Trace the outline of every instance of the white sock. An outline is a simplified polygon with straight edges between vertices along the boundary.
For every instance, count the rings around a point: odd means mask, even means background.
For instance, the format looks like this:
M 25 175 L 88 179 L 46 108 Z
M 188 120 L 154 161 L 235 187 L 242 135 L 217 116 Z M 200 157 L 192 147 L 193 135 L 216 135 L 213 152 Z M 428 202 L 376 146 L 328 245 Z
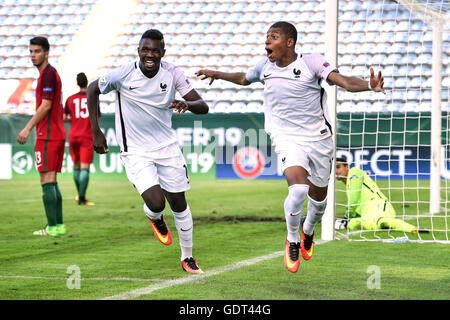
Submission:
M 296 184 L 289 186 L 289 193 L 284 203 L 285 216 L 288 234 L 287 235 L 287 240 L 290 242 L 294 242 L 296 243 L 300 241 L 299 231 L 300 221 L 302 214 L 303 205 L 306 198 L 309 190 L 309 186 L 304 184 Z
M 181 259 L 182 261 L 186 258 L 192 257 L 193 237 L 193 221 L 192 216 L 189 205 L 184 211 L 180 212 L 176 212 L 172 211 L 174 218 L 175 225 L 177 229 L 179 235 L 179 239 L 181 251 Z
M 314 231 L 315 225 L 320 222 L 325 211 L 326 206 L 327 202 L 327 198 L 326 198 L 322 201 L 317 201 L 309 197 L 308 210 L 306 219 L 303 225 L 303 231 L 305 234 L 312 235 Z
M 146 215 L 149 219 L 153 220 L 157 220 L 161 219 L 161 216 L 163 212 L 154 212 L 149 209 L 145 203 L 144 202 L 143 208 Z

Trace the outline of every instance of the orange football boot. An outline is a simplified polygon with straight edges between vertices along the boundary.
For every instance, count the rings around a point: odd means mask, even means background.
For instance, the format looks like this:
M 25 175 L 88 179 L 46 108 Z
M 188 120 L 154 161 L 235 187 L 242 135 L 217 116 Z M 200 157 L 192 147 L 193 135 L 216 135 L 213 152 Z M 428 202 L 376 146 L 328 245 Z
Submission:
M 297 272 L 300 264 L 299 253 L 300 242 L 294 243 L 295 242 L 290 243 L 287 239 L 285 242 L 284 261 L 284 263 L 286 267 L 289 271 L 293 273 Z
M 161 219 L 155 220 L 149 219 L 151 223 L 155 237 L 163 244 L 165 245 L 169 245 L 172 243 L 172 239 L 170 231 L 166 224 L 162 215 L 161 214 Z
M 184 259 L 182 262 L 181 262 L 183 270 L 189 273 L 204 273 L 199 267 L 196 260 L 192 257 Z
M 301 254 L 304 260 L 308 260 L 312 257 L 314 249 L 314 243 L 313 239 L 314 233 L 310 236 L 306 234 L 305 234 L 302 229 L 301 236 L 301 244 L 300 248 Z

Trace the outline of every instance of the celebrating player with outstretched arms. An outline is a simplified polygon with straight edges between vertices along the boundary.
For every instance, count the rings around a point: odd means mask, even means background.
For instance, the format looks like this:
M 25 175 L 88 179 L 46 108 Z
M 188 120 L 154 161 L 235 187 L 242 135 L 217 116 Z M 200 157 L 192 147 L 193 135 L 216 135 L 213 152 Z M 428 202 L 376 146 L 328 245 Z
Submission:
M 352 92 L 357 92 L 371 90 L 385 93 L 383 87 L 383 78 L 380 71 L 376 77 L 373 68 L 370 69 L 370 80 L 368 81 L 355 77 L 341 75 L 336 67 L 332 66 L 319 54 L 302 55 L 295 52 L 297 29 L 288 22 L 281 21 L 272 25 L 268 30 L 265 45 L 267 56 L 246 73 L 231 73 L 202 69 L 195 73 L 203 79 L 210 78 L 210 85 L 216 78 L 242 85 L 260 81 L 264 84 L 265 128 L 270 137 L 276 152 L 281 161 L 282 170 L 288 184 L 288 195 L 284 202 L 284 206 L 287 228 L 284 262 L 287 269 L 292 272 L 297 272 L 300 263 L 299 250 L 304 260 L 309 260 L 313 253 L 314 245 L 313 238 L 315 225 L 320 222 L 325 210 L 328 183 L 332 164 L 333 145 L 331 127 L 327 118 L 326 93 L 320 83 L 325 80 L 331 85 L 338 85 Z M 309 197 L 307 217 L 302 219 L 303 203 Z M 300 225 L 302 225 L 301 238 L 299 233 Z

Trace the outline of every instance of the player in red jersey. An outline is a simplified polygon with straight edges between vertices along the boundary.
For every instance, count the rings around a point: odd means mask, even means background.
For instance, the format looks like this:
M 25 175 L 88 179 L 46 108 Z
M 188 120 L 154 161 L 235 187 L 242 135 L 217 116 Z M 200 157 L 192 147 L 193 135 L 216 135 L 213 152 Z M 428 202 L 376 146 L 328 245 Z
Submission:
M 57 183 L 57 172 L 61 172 L 66 134 L 63 119 L 62 96 L 62 87 L 61 80 L 55 68 L 48 63 L 50 45 L 46 37 L 35 37 L 30 40 L 29 52 L 31 60 L 34 66 L 39 70 L 40 74 L 36 90 L 36 113 L 29 121 L 23 130 L 18 134 L 17 141 L 21 144 L 25 144 L 29 137 L 33 128 L 36 127 L 35 159 L 37 168 L 40 174 L 40 180 L 43 192 L 43 201 L 48 224 L 44 229 L 34 232 L 34 235 L 47 236 L 57 236 L 67 233 L 63 222 L 62 199 L 61 191 Z
M 80 72 L 77 76 L 77 83 L 80 88 L 79 92 L 69 97 L 66 101 L 64 111 L 64 121 L 70 122 L 69 141 L 71 158 L 74 164 L 74 180 L 77 188 L 78 196 L 75 198 L 79 205 L 86 205 L 91 206 L 96 204 L 87 200 L 85 196 L 89 181 L 89 175 L 90 165 L 93 161 L 93 137 L 87 105 L 87 96 L 86 94 L 88 82 L 86 75 Z

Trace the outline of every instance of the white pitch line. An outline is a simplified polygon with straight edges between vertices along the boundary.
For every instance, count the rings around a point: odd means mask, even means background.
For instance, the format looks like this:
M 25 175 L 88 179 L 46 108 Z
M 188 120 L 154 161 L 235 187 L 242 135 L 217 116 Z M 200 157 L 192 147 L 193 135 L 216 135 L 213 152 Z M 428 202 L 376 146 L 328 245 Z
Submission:
M 165 281 L 162 279 L 145 279 L 137 278 L 115 277 L 108 278 L 100 277 L 95 277 L 93 278 L 82 278 L 79 280 L 84 281 L 117 281 L 121 281 L 144 282 L 158 282 Z M 42 276 L 38 276 L 16 275 L 12 275 L 8 276 L 4 275 L 0 275 L 0 279 L 8 279 L 6 278 L 15 279 L 32 279 L 55 280 L 67 280 L 70 278 L 62 277 Z
M 232 264 L 207 271 L 205 273 L 186 276 L 186 277 L 169 280 L 142 288 L 130 291 L 124 292 L 123 293 L 101 299 L 102 300 L 124 300 L 129 299 L 136 298 L 143 295 L 147 295 L 153 293 L 154 291 L 188 283 L 200 281 L 206 278 L 223 273 L 237 270 L 243 267 L 249 266 L 263 261 L 268 260 L 279 257 L 284 255 L 284 251 L 278 251 L 270 254 L 265 255 L 250 259 L 237 262 Z M 328 241 L 317 240 L 314 245 L 319 245 Z

